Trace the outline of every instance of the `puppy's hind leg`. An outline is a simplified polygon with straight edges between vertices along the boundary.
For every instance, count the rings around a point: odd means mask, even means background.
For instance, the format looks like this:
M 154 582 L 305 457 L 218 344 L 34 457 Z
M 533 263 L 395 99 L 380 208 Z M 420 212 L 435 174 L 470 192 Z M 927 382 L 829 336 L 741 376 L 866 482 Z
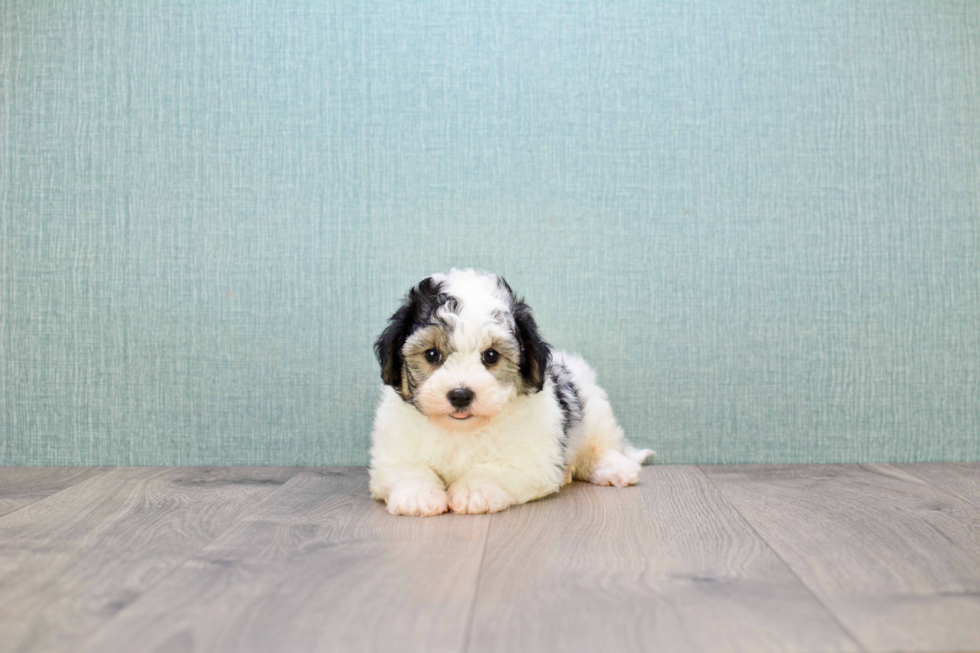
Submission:
M 649 449 L 637 449 L 631 446 L 623 437 L 621 428 L 616 425 L 613 437 L 592 437 L 592 453 L 587 481 L 597 485 L 607 485 L 623 487 L 633 485 L 637 482 L 643 462 L 655 453 Z
M 625 486 L 634 485 L 638 480 L 642 463 L 655 452 L 649 449 L 635 449 L 625 439 L 623 431 L 617 422 L 605 393 L 597 386 L 586 387 L 583 421 L 577 428 L 573 438 L 575 451 L 572 467 L 574 477 L 599 485 Z
M 623 487 L 634 485 L 638 480 L 641 466 L 639 462 L 616 450 L 610 449 L 594 462 L 588 478 L 589 482 L 598 485 Z
M 600 419 L 586 419 L 579 429 L 577 446 L 572 467 L 574 477 L 598 485 L 627 486 L 634 485 L 638 480 L 642 464 L 653 452 L 648 449 L 639 450 L 632 447 L 625 441 L 622 430 L 615 421 L 604 397 L 602 401 L 605 405 L 597 412 L 601 413 Z M 591 408 L 596 408 L 597 401 L 593 401 Z

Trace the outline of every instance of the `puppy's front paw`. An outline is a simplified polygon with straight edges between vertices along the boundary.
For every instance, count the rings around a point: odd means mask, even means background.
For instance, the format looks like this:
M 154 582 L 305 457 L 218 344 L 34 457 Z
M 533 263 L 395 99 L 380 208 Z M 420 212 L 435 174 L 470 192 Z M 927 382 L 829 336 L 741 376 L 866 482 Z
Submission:
M 448 510 L 448 501 L 446 492 L 440 488 L 416 484 L 396 485 L 390 493 L 386 501 L 388 511 L 393 515 L 426 516 L 432 516 L 442 514 Z
M 589 479 L 591 483 L 598 485 L 609 485 L 622 487 L 634 485 L 638 480 L 641 469 L 641 464 L 617 451 L 609 451 L 596 462 Z
M 498 512 L 513 504 L 513 500 L 509 494 L 497 485 L 489 482 L 481 482 L 477 483 L 457 483 L 450 487 L 448 494 L 449 507 L 454 513 L 474 514 Z

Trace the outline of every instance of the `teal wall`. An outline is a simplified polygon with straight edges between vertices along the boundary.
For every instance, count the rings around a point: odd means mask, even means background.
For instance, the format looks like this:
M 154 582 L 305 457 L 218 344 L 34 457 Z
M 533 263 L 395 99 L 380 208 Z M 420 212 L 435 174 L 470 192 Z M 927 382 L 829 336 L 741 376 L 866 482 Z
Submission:
M 365 464 L 378 378 L 370 344 L 411 282 L 456 264 L 497 270 L 525 293 L 547 338 L 592 360 L 630 437 L 671 463 L 980 460 L 980 2 L 967 1 L 569 2 L 362 3 L 0 0 L 0 462 L 7 464 Z

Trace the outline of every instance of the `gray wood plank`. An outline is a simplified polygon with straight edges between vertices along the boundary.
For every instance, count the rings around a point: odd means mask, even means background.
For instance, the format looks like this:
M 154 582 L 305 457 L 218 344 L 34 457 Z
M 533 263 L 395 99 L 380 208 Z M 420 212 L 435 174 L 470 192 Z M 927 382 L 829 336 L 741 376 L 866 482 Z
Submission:
M 64 489 L 104 471 L 106 468 L 94 467 L 0 467 L 0 517 Z
M 896 466 L 922 479 L 935 486 L 969 502 L 976 506 L 980 507 L 980 462 L 966 462 L 962 463 L 946 463 L 904 464 Z
M 781 557 L 863 645 L 872 650 L 980 650 L 980 512 L 977 508 L 895 467 L 884 465 L 826 465 L 771 467 L 702 467 L 706 474 Z
M 297 475 L 271 500 L 246 517 L 155 588 L 138 599 L 85 643 L 85 651 L 459 651 L 462 647 L 490 516 L 393 517 L 368 495 L 366 470 L 360 469 L 307 470 Z
M 0 651 L 53 651 L 73 649 L 79 638 L 105 622 L 226 529 L 291 477 L 296 470 L 273 468 L 114 468 L 0 518 Z
M 858 650 L 853 640 L 730 506 L 696 467 L 655 466 L 645 468 L 640 484 L 633 488 L 610 488 L 578 483 L 564 489 L 558 496 L 495 514 L 486 548 L 468 651 L 560 650 L 565 651 L 743 651 Z

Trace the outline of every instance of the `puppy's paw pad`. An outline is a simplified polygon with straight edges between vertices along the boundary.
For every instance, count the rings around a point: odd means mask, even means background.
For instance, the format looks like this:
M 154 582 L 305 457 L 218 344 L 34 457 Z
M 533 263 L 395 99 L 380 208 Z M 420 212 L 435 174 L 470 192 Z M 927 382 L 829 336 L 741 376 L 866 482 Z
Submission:
M 395 486 L 386 500 L 388 512 L 394 515 L 423 516 L 432 516 L 444 513 L 448 510 L 448 500 L 446 492 L 440 488 L 415 485 Z
M 589 479 L 591 483 L 598 485 L 623 487 L 633 485 L 638 481 L 641 468 L 641 464 L 616 451 L 606 453 L 595 465 Z
M 450 508 L 454 513 L 469 514 L 474 514 L 498 512 L 510 506 L 513 502 L 509 494 L 498 486 L 488 483 L 482 483 L 478 485 L 455 485 L 449 489 L 448 498 Z

